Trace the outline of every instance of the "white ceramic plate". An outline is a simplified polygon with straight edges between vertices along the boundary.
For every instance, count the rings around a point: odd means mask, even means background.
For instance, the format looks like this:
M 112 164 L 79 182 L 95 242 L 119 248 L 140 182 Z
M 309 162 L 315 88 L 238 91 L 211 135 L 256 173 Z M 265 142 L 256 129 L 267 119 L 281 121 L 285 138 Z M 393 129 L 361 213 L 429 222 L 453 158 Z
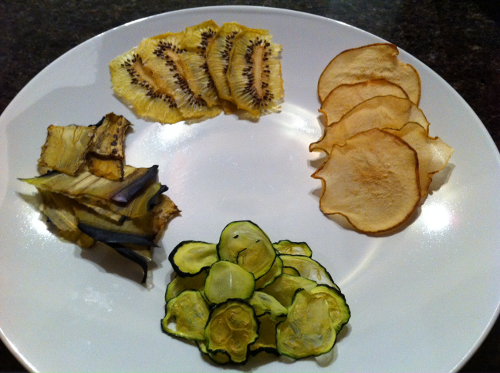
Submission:
M 161 333 L 160 320 L 164 315 L 164 292 L 172 271 L 166 256 L 179 241 L 190 239 L 217 242 L 220 231 L 232 220 L 250 219 L 260 225 L 273 240 L 287 239 L 309 242 L 315 258 L 326 266 L 345 294 L 352 311 L 351 321 L 336 343 L 334 362 L 323 368 L 313 358 L 288 364 L 273 357 L 253 358 L 237 370 L 262 372 L 293 371 L 373 371 L 457 371 L 485 337 L 498 313 L 500 295 L 499 204 L 500 177 L 499 156 L 493 141 L 472 110 L 447 83 L 416 59 L 402 51 L 399 57 L 417 68 L 423 81 L 421 106 L 431 124 L 430 130 L 455 148 L 445 182 L 401 231 L 382 237 L 369 237 L 345 228 L 321 214 L 318 204 L 319 181 L 311 178 L 317 156 L 308 152 L 308 144 L 321 136 L 316 87 L 318 77 L 330 59 L 343 50 L 383 40 L 340 22 L 302 13 L 259 7 L 212 7 L 168 13 L 133 22 L 100 35 L 75 48 L 47 67 L 20 92 L 0 118 L 0 323 L 2 339 L 27 368 L 34 371 L 180 371 L 203 372 L 222 370 L 201 357 L 196 347 Z M 183 216 L 173 219 L 155 255 L 154 288 L 148 291 L 136 281 L 141 277 L 134 265 L 111 251 L 87 250 L 60 241 L 47 228 L 33 204 L 34 189 L 16 178 L 36 176 L 36 164 L 49 124 L 92 124 L 111 111 L 125 116 L 135 124 L 135 132 L 127 137 L 127 163 L 136 166 L 160 165 L 160 180 L 171 188 L 167 193 L 181 208 Z M 275 42 L 283 44 L 283 70 L 286 98 L 282 113 L 265 116 L 256 124 L 225 114 L 197 124 L 161 125 L 140 120 L 112 95 L 108 67 L 110 60 L 137 45 L 143 38 L 168 31 L 176 31 L 212 18 L 219 24 L 233 20 L 251 27 L 271 29 Z

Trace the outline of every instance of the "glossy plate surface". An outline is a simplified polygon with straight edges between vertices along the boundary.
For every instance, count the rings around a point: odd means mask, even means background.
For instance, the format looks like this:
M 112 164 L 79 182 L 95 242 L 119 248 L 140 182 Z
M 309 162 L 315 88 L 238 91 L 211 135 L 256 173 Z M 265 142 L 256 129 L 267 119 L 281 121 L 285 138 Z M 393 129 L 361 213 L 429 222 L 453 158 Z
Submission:
M 341 51 L 383 40 L 348 25 L 316 16 L 277 9 L 252 7 L 211 7 L 169 13 L 143 19 L 106 32 L 78 46 L 47 67 L 22 90 L 0 118 L 0 330 L 2 338 L 28 369 L 35 371 L 181 371 L 202 372 L 222 370 L 202 357 L 196 347 L 161 333 L 160 321 L 164 314 L 164 292 L 172 271 L 166 256 L 178 242 L 189 239 L 216 242 L 223 227 L 233 220 L 250 219 L 263 228 L 274 242 L 283 239 L 309 242 L 315 259 L 324 265 L 344 292 L 353 316 L 336 344 L 334 361 L 325 368 L 312 359 L 289 363 L 270 357 L 253 358 L 241 369 L 260 372 L 369 371 L 457 371 L 482 340 L 497 316 L 500 297 L 500 231 L 497 224 L 500 216 L 500 172 L 498 151 L 481 122 L 459 95 L 433 71 L 402 50 L 399 57 L 417 68 L 422 80 L 422 97 L 420 105 L 431 124 L 430 135 L 439 137 L 455 148 L 449 167 L 438 177 L 442 185 L 400 231 L 380 237 L 370 237 L 353 231 L 324 216 L 319 209 L 320 181 L 311 178 L 318 155 L 309 153 L 308 145 L 319 138 L 322 130 L 316 89 L 318 77 L 329 61 Z M 109 111 L 126 116 L 136 127 L 127 139 L 127 164 L 139 167 L 160 166 L 160 180 L 171 188 L 167 193 L 182 210 L 182 216 L 174 219 L 155 253 L 154 288 L 148 291 L 137 282 L 141 278 L 134 265 L 109 250 L 87 250 L 62 242 L 49 231 L 37 212 L 34 188 L 16 179 L 37 175 L 36 164 L 49 124 L 93 124 Z M 232 20 L 251 27 L 269 29 L 283 49 L 282 62 L 286 96 L 282 111 L 252 123 L 227 114 L 196 124 L 161 125 L 139 119 L 111 93 L 108 64 L 115 57 L 137 45 L 143 38 L 170 31 L 177 31 L 209 19 L 221 24 Z

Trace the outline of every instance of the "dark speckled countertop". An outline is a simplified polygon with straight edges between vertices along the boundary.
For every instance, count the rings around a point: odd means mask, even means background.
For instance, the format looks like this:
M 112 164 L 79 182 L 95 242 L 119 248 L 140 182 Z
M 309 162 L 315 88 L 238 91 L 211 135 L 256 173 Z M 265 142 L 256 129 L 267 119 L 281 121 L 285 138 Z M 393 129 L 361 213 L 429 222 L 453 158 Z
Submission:
M 153 1 L 61 0 L 1 0 L 0 8 L 0 113 L 4 111 L 11 101 L 32 78 L 58 57 L 84 41 L 107 30 L 137 19 L 160 13 L 191 7 L 214 5 L 257 5 L 291 9 L 324 16 L 350 24 L 390 41 L 419 59 L 447 81 L 469 104 L 485 125 L 498 147 L 500 143 L 500 2 L 496 0 L 340 0 L 252 1 L 201 1 L 157 0 Z M 497 321 L 486 340 L 461 371 L 467 372 L 500 372 L 500 321 Z M 26 371 L 0 341 L 0 371 Z

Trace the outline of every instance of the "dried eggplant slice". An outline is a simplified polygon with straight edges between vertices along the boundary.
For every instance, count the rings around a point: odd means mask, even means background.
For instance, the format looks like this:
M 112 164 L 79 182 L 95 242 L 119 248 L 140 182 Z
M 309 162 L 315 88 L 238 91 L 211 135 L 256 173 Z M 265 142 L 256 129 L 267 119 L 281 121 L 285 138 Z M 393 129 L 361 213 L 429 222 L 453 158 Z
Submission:
M 105 178 L 96 176 L 87 171 L 82 172 L 76 176 L 70 176 L 63 173 L 52 172 L 38 177 L 27 179 L 19 179 L 41 189 L 64 194 L 73 197 L 77 197 L 86 195 L 107 200 L 111 200 L 120 203 L 126 203 L 144 186 L 151 180 L 157 176 L 158 168 L 156 165 L 149 168 L 136 168 L 129 166 L 125 166 L 123 180 L 119 181 L 109 180 Z
M 107 245 L 112 248 L 119 254 L 137 264 L 141 267 L 143 271 L 143 275 L 141 283 L 146 283 L 148 276 L 148 260 L 144 256 L 129 248 L 124 245 L 118 243 L 108 242 L 107 241 Z
M 56 170 L 72 176 L 76 175 L 86 161 L 86 156 L 90 149 L 96 128 L 75 125 L 61 126 L 50 125 L 47 130 L 47 136 L 45 144 L 42 147 L 41 157 L 38 161 L 39 167 L 46 169 Z
M 100 177 L 103 177 L 110 180 L 122 180 L 124 175 L 124 167 L 125 165 L 123 159 L 112 159 L 108 157 L 104 158 L 90 153 L 87 157 L 87 162 L 88 170 L 93 174 Z
M 177 296 L 169 300 L 166 306 L 166 314 L 162 321 L 162 330 L 168 334 L 190 340 L 201 341 L 205 341 L 205 327 L 209 317 L 209 307 L 201 293 L 195 290 L 185 290 Z
M 127 130 L 133 125 L 124 117 L 111 113 L 107 113 L 100 125 L 96 126 L 95 133 L 91 146 L 90 151 L 95 154 L 102 157 L 110 157 L 121 160 L 125 159 L 125 138 Z
M 58 232 L 61 237 L 77 244 L 81 247 L 87 248 L 93 245 L 94 239 L 83 232 L 78 228 L 78 220 L 75 213 L 74 208 L 75 203 L 72 199 L 61 194 L 46 191 L 39 189 L 38 191 L 42 199 L 42 203 L 40 209 L 45 216 L 57 227 Z

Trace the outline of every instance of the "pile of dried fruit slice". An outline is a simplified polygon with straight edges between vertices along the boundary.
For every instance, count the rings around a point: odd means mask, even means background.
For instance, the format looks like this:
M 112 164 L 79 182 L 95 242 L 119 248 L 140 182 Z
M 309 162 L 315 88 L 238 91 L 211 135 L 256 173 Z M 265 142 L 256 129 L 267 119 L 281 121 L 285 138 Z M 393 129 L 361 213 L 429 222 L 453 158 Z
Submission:
M 399 60 L 397 47 L 392 44 L 379 43 L 344 51 L 335 57 L 324 70 L 318 82 L 318 94 L 322 103 L 319 111 L 325 116 L 325 128 L 322 138 L 310 145 L 310 151 L 324 151 L 327 155 L 326 161 L 312 176 L 321 180 L 323 188 L 319 206 L 324 214 L 341 214 L 359 231 L 369 233 L 388 231 L 405 222 L 427 194 L 434 174 L 445 168 L 454 150 L 437 137 L 429 136 L 429 123 L 418 105 L 421 92 L 421 85 L 418 73 L 412 66 Z
M 169 32 L 144 39 L 138 46 L 113 60 L 110 64 L 111 79 L 114 92 L 135 110 L 137 115 L 164 123 L 175 123 L 182 120 L 201 120 L 217 116 L 223 111 L 229 113 L 234 112 L 237 108 L 242 109 L 250 116 L 256 118 L 263 114 L 277 111 L 284 97 L 283 82 L 281 71 L 281 46 L 272 42 L 272 36 L 267 30 L 251 29 L 233 22 L 225 23 L 219 27 L 214 21 L 210 20 L 176 33 Z
M 85 126 L 74 125 L 64 126 L 49 126 L 46 142 L 42 147 L 41 158 L 37 161 L 42 176 L 22 180 L 36 187 L 41 197 L 42 203 L 40 209 L 50 222 L 56 226 L 59 236 L 84 248 L 90 248 L 97 240 L 113 248 L 120 254 L 140 265 L 144 273 L 142 281 L 146 283 L 149 263 L 152 259 L 152 250 L 159 236 L 164 230 L 168 221 L 178 212 L 177 206 L 164 193 L 168 188 L 157 181 L 158 165 L 147 168 L 135 168 L 125 164 L 125 138 L 127 130 L 132 124 L 123 117 L 109 112 L 97 125 Z
M 162 322 L 162 330 L 170 335 L 196 341 L 202 353 L 218 363 L 245 363 L 249 357 L 263 351 L 279 355 L 284 355 L 297 359 L 325 354 L 333 348 L 337 335 L 350 318 L 350 311 L 344 296 L 324 267 L 312 258 L 312 251 L 305 242 L 280 241 L 273 244 L 265 232 L 250 221 L 235 221 L 225 227 L 217 244 L 200 241 L 183 241 L 168 255 L 176 275 L 166 288 L 166 314 Z

